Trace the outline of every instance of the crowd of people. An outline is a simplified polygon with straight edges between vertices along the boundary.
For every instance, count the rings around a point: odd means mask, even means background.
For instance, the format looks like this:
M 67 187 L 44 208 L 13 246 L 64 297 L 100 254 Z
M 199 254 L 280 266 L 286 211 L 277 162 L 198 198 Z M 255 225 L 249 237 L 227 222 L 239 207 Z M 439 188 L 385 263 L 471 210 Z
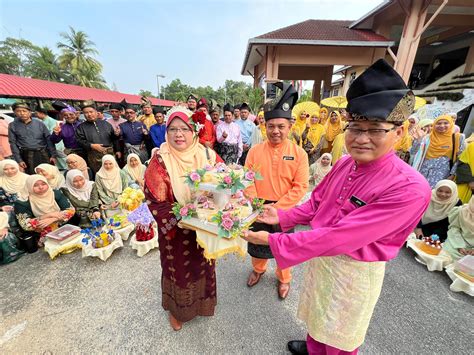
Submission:
M 206 261 L 193 231 L 179 227 L 172 210 L 174 201 L 184 204 L 190 201 L 193 192 L 182 182 L 187 171 L 222 161 L 258 169 L 263 177 L 245 191 L 246 196 L 265 199 L 265 213 L 243 237 L 249 241 L 248 251 L 252 258 L 252 269 L 246 283 L 250 287 L 256 286 L 265 273 L 269 259 L 276 258 L 277 295 L 284 300 L 290 291 L 291 266 L 310 260 L 311 271 L 307 275 L 299 315 L 308 325 L 307 347 L 333 349 L 356 352 L 362 342 L 382 285 L 385 262 L 394 257 L 410 232 L 420 237 L 437 234 L 445 241 L 445 249 L 455 261 L 464 255 L 474 255 L 474 137 L 465 138 L 456 128 L 453 115 L 445 114 L 433 120 L 418 121 L 416 115 L 406 115 L 413 109 L 412 96 L 403 82 L 382 63 L 362 75 L 349 88 L 347 110 L 321 108 L 313 111 L 292 111 L 299 96 L 290 84 L 277 83 L 282 95 L 254 115 L 247 104 L 210 107 L 206 99 L 189 95 L 186 104 L 174 107 L 166 113 L 143 98 L 140 108 L 125 102 L 110 105 L 108 111 L 112 117 L 105 120 L 102 108 L 92 101 L 83 102 L 79 110 L 63 102 L 54 103 L 59 112 L 56 118 L 51 118 L 46 110 L 17 102 L 13 107 L 15 119 L 8 127 L 8 137 L 0 136 L 0 204 L 1 239 L 17 237 L 31 250 L 43 246 L 46 234 L 67 223 L 86 228 L 95 219 L 120 213 L 118 197 L 129 186 L 144 191 L 148 206 L 158 225 L 159 245 L 162 270 L 162 305 L 169 313 L 170 324 L 176 331 L 196 316 L 212 316 L 217 303 L 215 263 Z M 373 112 L 373 106 L 385 105 L 384 101 L 374 102 L 374 95 L 366 92 L 371 82 L 388 75 L 390 80 L 385 89 L 375 88 L 381 96 L 403 92 L 394 105 Z M 336 271 L 349 274 L 359 285 L 342 298 L 335 296 L 334 275 L 325 277 Z M 339 304 L 343 311 L 316 304 L 314 294 L 324 300 L 330 297 L 351 300 L 351 305 Z M 351 319 L 346 326 L 331 330 L 327 325 L 331 317 Z M 290 345 L 292 353 L 304 353 L 306 346 L 297 342 Z M 296 224 L 310 224 L 311 231 L 293 233 Z M 361 290 L 368 277 L 375 283 L 369 293 Z M 333 291 L 324 294 L 315 291 L 316 284 L 326 286 Z M 312 191 L 309 201 L 297 206 L 308 191 Z M 351 340 L 344 337 L 352 331 Z M 323 316 L 325 322 L 315 322 Z

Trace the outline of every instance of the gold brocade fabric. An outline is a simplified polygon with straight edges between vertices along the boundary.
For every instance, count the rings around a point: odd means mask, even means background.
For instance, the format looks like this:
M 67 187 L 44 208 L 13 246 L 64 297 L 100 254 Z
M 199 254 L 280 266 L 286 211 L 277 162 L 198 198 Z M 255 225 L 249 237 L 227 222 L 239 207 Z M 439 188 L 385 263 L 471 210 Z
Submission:
M 352 351 L 360 346 L 364 341 L 374 308 L 379 298 L 383 282 L 386 262 L 361 262 L 344 255 L 332 257 L 317 257 L 309 261 L 306 266 L 303 287 L 300 297 L 298 312 L 298 317 L 305 322 L 310 336 L 319 342 L 347 351 Z

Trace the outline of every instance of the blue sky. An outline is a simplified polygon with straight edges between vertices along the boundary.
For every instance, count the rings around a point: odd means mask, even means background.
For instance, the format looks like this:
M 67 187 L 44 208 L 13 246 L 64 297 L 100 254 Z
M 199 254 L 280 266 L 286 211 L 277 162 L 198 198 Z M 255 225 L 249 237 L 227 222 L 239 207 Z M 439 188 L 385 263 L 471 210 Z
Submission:
M 335 19 L 348 20 L 357 19 L 379 4 L 381 0 L 204 0 L 197 1 L 149 0 L 126 1 L 120 0 L 83 0 L 79 1 L 23 0 L 0 0 L 0 41 L 9 36 L 27 39 L 38 45 L 48 46 L 57 52 L 56 43 L 60 40 L 59 33 L 68 30 L 68 26 L 85 31 L 95 43 L 100 54 L 98 58 L 104 65 L 104 75 L 110 87 L 114 82 L 120 92 L 137 93 L 141 89 L 157 92 L 156 74 L 163 74 L 167 78 L 159 80 L 162 86 L 177 77 L 183 82 L 195 86 L 209 85 L 217 88 L 227 79 L 251 81 L 249 76 L 245 77 L 240 74 L 248 39 L 282 27 L 309 19 Z

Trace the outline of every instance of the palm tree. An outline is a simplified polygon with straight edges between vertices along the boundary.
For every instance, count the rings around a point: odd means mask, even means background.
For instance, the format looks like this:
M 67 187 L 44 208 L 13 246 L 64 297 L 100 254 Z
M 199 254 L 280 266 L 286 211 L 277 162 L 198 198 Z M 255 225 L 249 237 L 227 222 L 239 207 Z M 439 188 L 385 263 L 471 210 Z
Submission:
M 57 58 L 50 48 L 46 47 L 40 47 L 35 50 L 29 57 L 29 62 L 25 69 L 25 75 L 35 78 L 40 79 L 59 82 L 69 82 L 66 72 L 60 68 Z
M 91 41 L 86 33 L 82 31 L 77 31 L 72 27 L 70 27 L 70 33 L 60 33 L 60 35 L 64 40 L 64 42 L 58 42 L 57 46 L 62 52 L 58 59 L 60 67 L 69 71 L 77 83 L 86 86 L 93 82 L 101 82 L 105 85 L 104 80 L 101 76 L 102 66 L 100 62 L 92 56 L 99 54 L 95 47 L 95 43 Z

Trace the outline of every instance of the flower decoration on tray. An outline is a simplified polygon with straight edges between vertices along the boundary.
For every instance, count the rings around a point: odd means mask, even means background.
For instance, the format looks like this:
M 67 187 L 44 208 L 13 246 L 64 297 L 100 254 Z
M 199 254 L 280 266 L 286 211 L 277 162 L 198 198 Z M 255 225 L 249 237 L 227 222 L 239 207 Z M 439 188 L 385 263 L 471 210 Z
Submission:
M 190 203 L 183 205 L 177 202 L 175 202 L 172 207 L 172 211 L 177 219 L 177 220 L 186 219 L 187 219 L 196 215 L 196 207 L 194 204 Z
M 154 236 L 153 224 L 154 220 L 153 216 L 150 212 L 148 206 L 144 203 L 143 203 L 127 216 L 128 221 L 136 225 L 136 230 L 135 235 L 137 241 L 146 241 L 151 240 Z
M 185 175 L 185 182 L 194 189 L 199 189 L 201 183 L 207 183 L 205 184 L 215 185 L 217 190 L 230 190 L 232 194 L 247 187 L 250 184 L 255 182 L 255 180 L 261 180 L 262 178 L 261 174 L 256 170 L 245 168 L 237 164 L 233 164 L 228 166 L 223 163 L 217 163 L 213 166 L 207 165 L 201 169 L 197 169 L 189 172 Z
M 241 231 L 241 220 L 239 217 L 238 213 L 229 211 L 220 211 L 211 218 L 211 222 L 215 223 L 219 226 L 218 231 L 218 237 L 230 239 L 237 237 Z
M 251 201 L 251 205 L 254 211 L 258 212 L 259 214 L 263 212 L 264 208 L 263 208 L 265 200 L 264 199 L 254 198 Z
M 86 236 L 82 239 L 83 244 L 88 245 L 89 242 L 91 242 L 92 247 L 98 249 L 110 245 L 115 239 L 115 235 L 112 227 L 117 227 L 119 224 L 119 222 L 114 222 L 113 218 L 110 218 L 107 222 L 102 219 L 91 220 L 92 228 L 87 228 L 80 231 Z
M 134 189 L 130 187 L 127 187 L 118 198 L 118 201 L 123 209 L 125 209 L 129 211 L 133 211 L 134 210 L 142 203 L 145 198 L 145 196 L 142 190 L 138 189 Z
M 196 189 L 200 186 L 199 185 L 202 181 L 204 176 L 208 170 L 204 169 L 199 169 L 192 171 L 185 175 L 185 182 L 192 187 Z

